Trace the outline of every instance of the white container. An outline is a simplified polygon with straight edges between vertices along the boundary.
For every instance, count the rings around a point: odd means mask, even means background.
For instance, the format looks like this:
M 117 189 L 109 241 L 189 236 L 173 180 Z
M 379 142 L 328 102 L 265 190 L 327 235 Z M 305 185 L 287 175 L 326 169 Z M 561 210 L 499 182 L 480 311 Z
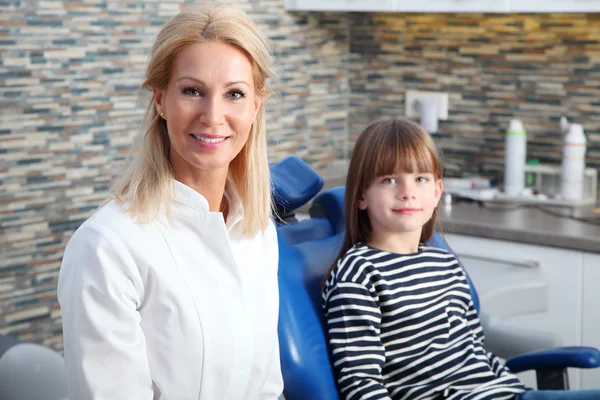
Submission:
M 561 198 L 565 200 L 575 201 L 583 199 L 583 185 L 585 165 L 586 139 L 582 125 L 578 124 L 570 124 L 568 132 L 564 139 L 562 164 L 561 173 Z
M 504 193 L 509 196 L 520 196 L 523 192 L 525 185 L 526 144 L 527 142 L 526 132 L 520 120 L 513 119 L 510 122 L 509 128 L 505 137 L 505 156 L 504 179 Z
M 419 105 L 420 111 L 420 124 L 423 129 L 427 132 L 431 134 L 438 132 L 438 117 L 437 102 L 433 99 L 428 99 L 426 100 L 422 100 Z

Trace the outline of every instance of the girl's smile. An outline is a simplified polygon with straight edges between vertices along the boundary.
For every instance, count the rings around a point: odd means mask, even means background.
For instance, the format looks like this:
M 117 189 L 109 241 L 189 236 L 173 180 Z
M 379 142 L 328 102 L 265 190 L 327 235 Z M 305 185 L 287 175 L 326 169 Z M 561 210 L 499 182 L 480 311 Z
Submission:
M 395 213 L 401 214 L 408 215 L 414 214 L 419 212 L 422 210 L 419 208 L 401 208 L 397 209 L 391 210 Z

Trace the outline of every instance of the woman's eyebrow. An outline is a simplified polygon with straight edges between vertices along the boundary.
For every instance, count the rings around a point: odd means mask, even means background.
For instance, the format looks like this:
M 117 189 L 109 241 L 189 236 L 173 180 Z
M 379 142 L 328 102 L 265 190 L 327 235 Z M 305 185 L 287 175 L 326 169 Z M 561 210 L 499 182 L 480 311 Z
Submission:
M 178 82 L 182 80 L 191 80 L 196 82 L 201 85 L 205 85 L 205 82 L 200 79 L 188 76 L 183 76 L 176 80 Z M 229 87 L 238 84 L 242 84 L 247 86 L 250 87 L 250 85 L 248 82 L 241 80 L 237 81 L 234 81 L 226 82 L 223 87 Z
M 247 86 L 250 87 L 250 84 L 248 82 L 241 80 L 243 81 L 233 81 L 229 82 L 224 85 L 226 87 L 232 86 L 238 84 L 242 84 Z

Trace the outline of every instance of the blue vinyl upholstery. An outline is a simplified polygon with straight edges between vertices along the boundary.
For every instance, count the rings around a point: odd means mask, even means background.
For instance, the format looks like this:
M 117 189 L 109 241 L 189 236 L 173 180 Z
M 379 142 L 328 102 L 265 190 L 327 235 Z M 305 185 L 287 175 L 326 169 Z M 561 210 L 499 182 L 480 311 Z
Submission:
M 547 369 L 568 367 L 579 368 L 597 368 L 600 364 L 600 352 L 595 348 L 583 346 L 568 346 L 552 349 L 538 351 L 517 356 L 507 360 L 506 364 L 510 370 L 516 373 L 531 370 L 535 370 L 543 367 Z
M 296 222 L 280 225 L 278 230 L 281 235 L 287 240 L 289 244 L 296 244 L 318 239 L 326 238 L 332 236 L 334 232 L 330 223 L 326 218 L 311 218 L 300 222 Z
M 344 228 L 344 216 L 343 218 L 345 187 L 335 187 L 317 195 L 313 201 L 311 208 L 319 212 L 317 213 L 328 219 L 335 233 L 343 232 Z
M 317 194 L 323 187 L 323 179 L 316 172 L 300 159 L 294 156 L 290 156 L 270 167 L 271 177 L 275 202 L 282 207 L 288 210 L 295 210 L 305 204 Z
M 296 246 L 290 245 L 281 234 L 278 234 L 280 266 L 279 270 L 280 314 L 279 333 L 281 364 L 284 382 L 284 393 L 286 400 L 338 400 L 338 395 L 334 375 L 330 362 L 320 305 L 320 283 L 324 271 L 315 268 L 321 263 L 327 266 L 333 259 L 330 249 L 336 245 L 335 239 L 324 239 L 320 247 L 326 247 L 327 252 L 320 254 L 324 257 L 318 261 L 319 253 L 311 252 L 315 263 L 311 265 L 307 262 L 307 253 Z

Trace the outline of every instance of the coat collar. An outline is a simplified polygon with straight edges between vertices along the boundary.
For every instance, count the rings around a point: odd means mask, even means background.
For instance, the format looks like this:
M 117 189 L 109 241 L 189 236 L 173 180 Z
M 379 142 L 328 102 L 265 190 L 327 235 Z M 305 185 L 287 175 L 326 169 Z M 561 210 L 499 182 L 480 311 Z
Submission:
M 208 200 L 202 195 L 188 186 L 176 180 L 173 180 L 173 200 L 199 211 L 202 215 L 206 215 L 210 214 Z M 234 184 L 228 179 L 226 182 L 225 190 L 224 194 L 229 204 L 229 212 L 226 223 L 227 230 L 229 230 L 240 221 L 243 219 L 244 215 L 243 205 Z

